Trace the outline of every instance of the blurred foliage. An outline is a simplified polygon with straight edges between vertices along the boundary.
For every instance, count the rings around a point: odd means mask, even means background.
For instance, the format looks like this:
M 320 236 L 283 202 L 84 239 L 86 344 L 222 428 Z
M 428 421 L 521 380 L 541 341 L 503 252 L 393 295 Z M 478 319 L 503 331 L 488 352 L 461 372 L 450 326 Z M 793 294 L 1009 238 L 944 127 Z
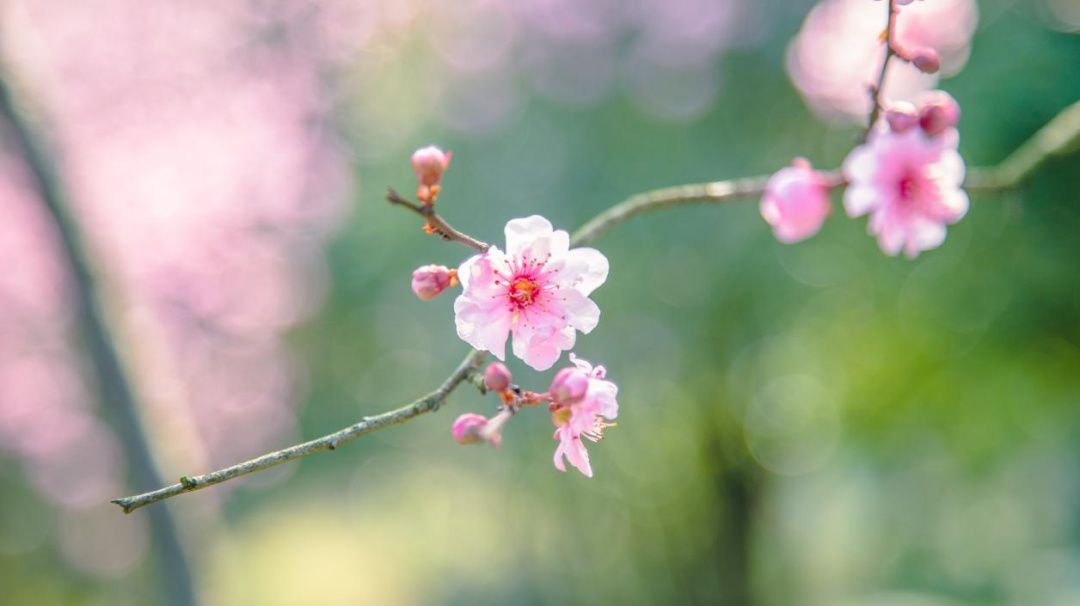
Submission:
M 575 351 L 605 365 L 620 388 L 620 425 L 592 450 L 596 479 L 554 471 L 550 420 L 539 410 L 514 418 L 500 450 L 458 447 L 449 437 L 449 421 L 461 411 L 490 412 L 496 402 L 461 388 L 443 411 L 299 464 L 288 481 L 236 493 L 217 532 L 195 550 L 209 604 L 392 604 L 737 603 L 903 605 L 1080 603 L 1080 294 L 1076 262 L 1080 255 L 1080 164 L 1075 156 L 1047 167 L 1023 193 L 975 197 L 969 217 L 950 229 L 945 246 L 913 261 L 884 257 L 860 221 L 836 212 L 819 236 L 795 247 L 775 243 L 752 203 L 688 208 L 636 219 L 595 243 L 613 263 L 609 281 L 594 294 L 604 318 Z M 382 202 L 385 185 L 410 186 L 409 150 L 434 141 L 455 152 L 439 206 L 456 227 L 497 242 L 506 219 L 539 212 L 567 230 L 634 192 L 671 184 L 770 172 L 800 154 L 821 166 L 837 166 L 859 133 L 814 122 L 785 77 L 782 54 L 802 15 L 791 9 L 772 28 L 766 46 L 725 56 L 721 97 L 707 116 L 684 124 L 651 120 L 620 97 L 591 110 L 569 110 L 535 98 L 506 129 L 484 136 L 421 129 L 421 139 L 396 141 L 392 153 L 360 161 L 354 212 L 329 252 L 333 289 L 322 311 L 292 336 L 296 356 L 308 366 L 303 434 L 311 437 L 410 400 L 442 380 L 466 349 L 454 334 L 450 296 L 425 304 L 411 296 L 408 275 L 419 263 L 457 264 L 468 252 L 423 236 L 414 218 Z M 971 166 L 996 163 L 1080 93 L 1080 38 L 1046 30 L 1026 3 L 987 5 L 967 69 L 942 84 L 964 107 L 961 150 Z M 152 604 L 142 567 L 118 586 L 71 577 L 40 536 L 58 531 L 18 486 L 16 469 L 0 466 L 0 602 L 18 604 Z M 510 363 L 519 383 L 541 389 L 550 377 Z M 178 512 L 195 506 L 196 494 L 175 500 Z

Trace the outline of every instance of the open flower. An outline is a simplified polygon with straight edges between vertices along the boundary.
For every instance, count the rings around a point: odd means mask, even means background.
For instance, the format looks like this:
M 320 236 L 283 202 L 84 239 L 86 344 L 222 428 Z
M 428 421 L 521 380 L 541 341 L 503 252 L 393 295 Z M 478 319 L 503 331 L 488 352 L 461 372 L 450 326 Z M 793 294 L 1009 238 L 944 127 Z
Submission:
M 918 127 L 898 133 L 880 122 L 867 142 L 853 150 L 844 163 L 843 171 L 850 184 L 844 196 L 845 209 L 852 217 L 870 214 L 868 230 L 877 236 L 880 247 L 890 256 L 902 251 L 912 259 L 921 251 L 936 248 L 945 240 L 946 225 L 954 223 L 965 215 L 969 203 L 967 195 L 961 188 L 965 170 L 964 162 L 956 150 L 958 138 L 955 128 L 948 128 L 933 136 Z
M 618 413 L 617 387 L 613 382 L 605 380 L 606 372 L 603 366 L 593 367 L 590 363 L 571 354 L 570 359 L 576 368 L 570 369 L 575 373 L 579 373 L 587 380 L 588 386 L 583 398 L 575 399 L 569 404 L 563 404 L 557 398 L 552 405 L 552 419 L 557 428 L 553 437 L 559 442 L 554 455 L 554 466 L 561 471 L 566 471 L 565 460 L 586 476 L 593 477 L 588 453 L 582 441 L 583 437 L 595 442 L 602 438 L 604 429 L 613 425 L 610 421 L 616 418 Z M 561 371 L 562 382 L 567 382 L 567 375 Z
M 818 232 L 830 211 L 828 196 L 828 184 L 821 174 L 813 170 L 809 162 L 803 158 L 796 158 L 791 166 L 783 168 L 769 178 L 760 206 L 760 214 L 772 227 L 777 239 L 785 243 L 794 243 L 809 238 Z
M 508 221 L 505 230 L 507 248 L 505 253 L 493 246 L 484 253 L 470 258 L 457 269 L 463 292 L 455 301 L 456 326 L 459 337 L 477 349 L 489 351 L 500 360 L 504 360 L 506 339 L 513 334 L 512 352 L 536 370 L 547 370 L 557 361 L 562 352 L 574 346 L 577 331 L 588 334 L 598 324 L 600 309 L 587 296 L 605 281 L 608 273 L 608 260 L 599 251 L 589 248 L 569 249 L 569 237 L 566 231 L 554 230 L 546 218 L 535 216 Z

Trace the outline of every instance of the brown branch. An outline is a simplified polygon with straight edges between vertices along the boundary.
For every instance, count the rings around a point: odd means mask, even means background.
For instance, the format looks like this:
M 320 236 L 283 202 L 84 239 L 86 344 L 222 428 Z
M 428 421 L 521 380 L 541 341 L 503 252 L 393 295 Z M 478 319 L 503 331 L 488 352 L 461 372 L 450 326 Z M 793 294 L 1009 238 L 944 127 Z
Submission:
M 314 440 L 263 455 L 252 460 L 200 476 L 185 476 L 180 483 L 147 493 L 113 500 L 127 512 L 181 494 L 194 491 L 322 451 L 331 450 L 344 443 L 389 426 L 405 422 L 422 414 L 436 410 L 461 382 L 471 382 L 484 394 L 482 373 L 476 372 L 485 357 L 482 352 L 472 351 L 437 390 L 404 407 L 362 419 L 359 423 Z M 607 209 L 588 222 L 572 235 L 571 242 L 574 246 L 590 243 L 611 229 L 635 216 L 685 205 L 705 203 L 718 203 L 757 197 L 764 193 L 768 175 L 672 187 L 640 193 Z M 971 170 L 966 188 L 980 192 L 1003 191 L 1017 187 L 1048 159 L 1063 155 L 1076 148 L 1080 138 L 1080 102 L 1068 107 L 997 167 Z M 841 187 L 846 183 L 838 171 L 824 172 L 829 188 Z M 418 205 L 396 195 L 393 204 L 400 204 L 426 217 Z
M 884 32 L 884 41 L 886 52 L 876 83 L 869 88 L 873 105 L 869 118 L 869 122 L 863 138 L 867 137 L 877 121 L 883 108 L 882 97 L 884 84 L 890 60 L 897 55 L 895 47 L 895 34 L 896 18 L 899 10 L 894 4 L 894 0 L 884 0 L 888 10 L 886 25 Z
M 428 231 L 439 235 L 448 241 L 459 242 L 479 252 L 484 252 L 489 248 L 489 244 L 472 237 L 454 228 L 436 212 L 432 204 L 417 204 L 399 194 L 393 188 L 389 188 L 385 199 L 392 204 L 401 206 L 419 215 L 425 219 L 425 227 Z

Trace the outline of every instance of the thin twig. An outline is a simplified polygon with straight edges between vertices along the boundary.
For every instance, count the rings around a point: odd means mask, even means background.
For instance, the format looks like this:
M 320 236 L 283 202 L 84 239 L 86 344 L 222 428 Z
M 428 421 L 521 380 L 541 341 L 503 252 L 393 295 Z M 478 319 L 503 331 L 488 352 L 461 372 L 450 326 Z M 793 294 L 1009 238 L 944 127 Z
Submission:
M 56 232 L 59 255 L 70 275 L 72 290 L 70 294 L 77 312 L 77 320 L 96 380 L 102 404 L 115 412 L 117 434 L 133 471 L 135 486 L 157 486 L 162 482 L 153 460 L 152 452 L 139 417 L 139 407 L 104 316 L 90 260 L 75 220 L 68 213 L 68 204 L 48 156 L 32 127 L 16 108 L 5 79 L 0 76 L 0 122 L 8 123 L 12 149 L 25 161 L 34 188 Z M 189 565 L 179 538 L 176 522 L 168 508 L 159 508 L 150 514 L 150 524 L 157 552 L 159 569 L 171 603 L 177 606 L 193 605 L 197 603 Z
M 197 490 L 324 450 L 330 450 L 345 442 L 437 409 L 450 393 L 462 382 L 470 382 L 483 392 L 482 375 L 477 371 L 485 356 L 474 350 L 437 390 L 404 407 L 364 419 L 356 424 L 315 440 L 263 455 L 255 459 L 200 476 L 185 477 L 182 482 L 153 492 L 114 500 L 125 512 L 181 494 Z M 664 188 L 638 194 L 605 210 L 576 231 L 571 238 L 573 246 L 590 243 L 609 230 L 635 216 L 678 206 L 705 203 L 720 203 L 763 195 L 768 176 L 759 176 L 731 180 Z M 966 186 L 971 191 L 986 192 L 1005 191 L 1019 186 L 1048 159 L 1068 153 L 1080 143 L 1080 101 L 1063 111 L 1016 151 L 995 167 L 971 170 Z M 838 171 L 824 172 L 829 188 L 843 187 L 845 181 Z
M 876 123 L 883 108 L 882 95 L 888 68 L 891 59 L 897 54 L 895 48 L 895 32 L 896 18 L 899 10 L 894 4 L 894 0 L 884 0 L 887 7 L 887 17 L 884 41 L 886 52 L 877 80 L 870 90 L 873 106 L 869 117 L 869 121 L 863 139 L 866 139 Z
M 391 203 L 401 206 L 419 215 L 425 219 L 425 226 L 432 233 L 436 233 L 446 240 L 459 242 L 481 253 L 488 249 L 489 245 L 452 227 L 449 223 L 436 212 L 432 204 L 417 204 L 399 194 L 393 188 L 389 188 L 385 198 Z
M 375 416 L 365 417 L 358 423 L 310 441 L 266 454 L 256 458 L 210 473 L 194 476 L 183 476 L 178 483 L 150 492 L 134 496 L 116 499 L 112 501 L 122 507 L 125 513 L 183 493 L 197 491 L 235 478 L 271 468 L 284 463 L 319 452 L 334 450 L 339 446 L 374 431 L 405 422 L 420 415 L 437 410 L 458 385 L 469 378 L 482 363 L 485 356 L 483 352 L 471 351 L 439 388 L 408 405 Z

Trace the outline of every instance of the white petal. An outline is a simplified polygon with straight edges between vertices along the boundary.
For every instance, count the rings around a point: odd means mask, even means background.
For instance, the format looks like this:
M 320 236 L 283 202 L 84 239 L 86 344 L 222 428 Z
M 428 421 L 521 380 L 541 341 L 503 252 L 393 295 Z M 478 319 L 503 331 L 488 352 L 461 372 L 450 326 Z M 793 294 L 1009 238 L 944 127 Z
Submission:
M 873 181 L 876 175 L 878 168 L 878 164 L 876 155 L 870 144 L 864 144 L 851 151 L 843 163 L 842 170 L 845 177 L 853 184 L 862 183 L 868 183 Z
M 878 190 L 874 187 L 862 185 L 850 185 L 844 193 L 843 201 L 846 212 L 851 217 L 857 217 L 865 214 L 875 209 L 880 203 L 880 198 Z
M 609 263 L 606 257 L 596 249 L 590 248 L 575 248 L 568 252 L 561 266 L 555 266 L 559 274 L 554 278 L 558 284 L 575 289 L 587 296 L 594 290 L 605 282 L 609 272 Z
M 456 329 L 459 337 L 476 349 L 490 352 L 500 360 L 505 360 L 505 344 L 511 329 L 512 313 L 504 307 L 501 301 L 484 304 L 473 300 L 462 294 L 457 297 L 454 304 Z
M 514 257 L 519 256 L 524 249 L 528 247 L 538 238 L 550 235 L 553 230 L 551 223 L 546 219 L 538 215 L 511 220 L 506 225 L 504 231 L 506 239 L 507 254 Z
M 595 303 L 585 295 L 574 289 L 565 289 L 557 292 L 554 296 L 560 299 L 559 303 L 569 325 L 585 334 L 589 333 L 595 328 L 599 321 L 601 311 Z

